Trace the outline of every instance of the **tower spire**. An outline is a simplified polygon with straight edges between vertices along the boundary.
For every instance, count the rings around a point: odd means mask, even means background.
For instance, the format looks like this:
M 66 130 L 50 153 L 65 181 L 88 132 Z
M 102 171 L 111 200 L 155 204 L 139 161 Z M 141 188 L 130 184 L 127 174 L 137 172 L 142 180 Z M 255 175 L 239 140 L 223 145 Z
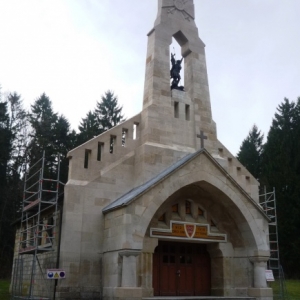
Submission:
M 146 64 L 146 70 L 143 105 L 144 109 L 150 105 L 154 105 L 164 107 L 173 97 L 170 88 L 170 46 L 173 38 L 177 41 L 181 48 L 181 54 L 184 59 L 184 85 L 185 93 L 183 94 L 185 98 L 189 98 L 192 104 L 194 115 L 191 114 L 191 118 L 195 120 L 195 139 L 199 129 L 208 134 L 208 139 L 212 138 L 216 141 L 216 131 L 215 124 L 212 118 L 205 54 L 205 46 L 198 34 L 198 29 L 194 20 L 195 17 L 194 0 L 158 0 L 158 13 L 154 24 L 154 28 L 148 33 L 148 46 Z M 195 140 L 195 144 L 200 140 Z M 209 145 L 209 141 L 205 144 Z M 160 110 L 165 112 L 165 109 Z
M 194 0 L 158 0 L 158 13 L 153 28 L 148 34 L 148 42 L 143 103 L 140 126 L 141 132 L 141 158 L 145 168 L 150 170 L 152 167 L 149 157 L 156 157 L 157 153 L 162 153 L 168 149 L 175 149 L 179 152 L 173 155 L 176 162 L 175 157 L 179 158 L 200 148 L 200 141 L 197 137 L 201 131 L 207 137 L 205 148 L 209 151 L 214 148 L 217 139 L 215 123 L 212 118 L 208 81 L 205 57 L 205 46 L 198 34 L 198 29 L 195 22 Z M 182 66 L 177 66 L 177 70 L 173 76 L 170 64 L 171 57 L 170 48 L 173 37 L 181 48 L 182 64 L 184 64 L 184 74 L 178 75 Z M 184 92 L 178 84 L 181 75 L 184 75 Z M 156 172 L 159 167 L 163 168 L 167 166 L 167 161 L 160 164 L 155 164 Z M 170 68 L 173 81 L 170 80 Z
M 166 20 L 166 17 L 170 19 L 179 19 L 194 23 L 195 16 L 194 7 L 194 1 L 192 0 L 158 0 L 158 13 L 155 25 L 160 22 L 161 18 Z

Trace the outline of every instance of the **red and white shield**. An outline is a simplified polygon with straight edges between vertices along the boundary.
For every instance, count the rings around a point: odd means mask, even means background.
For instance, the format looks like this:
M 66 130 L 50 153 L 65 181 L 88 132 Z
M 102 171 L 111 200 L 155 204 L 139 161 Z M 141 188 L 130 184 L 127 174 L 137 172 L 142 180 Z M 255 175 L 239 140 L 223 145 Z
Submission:
M 196 226 L 193 224 L 184 224 L 184 226 L 187 237 L 192 238 L 194 235 L 196 230 Z

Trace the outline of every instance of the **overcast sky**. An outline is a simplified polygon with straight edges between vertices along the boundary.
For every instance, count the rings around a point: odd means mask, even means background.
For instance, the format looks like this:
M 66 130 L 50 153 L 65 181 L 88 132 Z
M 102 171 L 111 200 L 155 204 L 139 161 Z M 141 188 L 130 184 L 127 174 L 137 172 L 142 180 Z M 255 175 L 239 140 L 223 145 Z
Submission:
M 21 95 L 27 109 L 44 92 L 50 97 L 55 111 L 64 115 L 70 122 L 72 128 L 77 130 L 79 123 L 89 110 L 93 110 L 106 90 L 113 90 L 118 97 L 127 118 L 141 111 L 142 105 L 147 40 L 147 33 L 152 29 L 157 11 L 157 0 L 0 0 L 0 83 L 3 93 L 15 91 Z M 300 94 L 300 0 L 195 0 L 196 20 L 200 37 L 206 45 L 206 54 L 213 118 L 217 124 L 218 138 L 233 154 L 237 153 L 242 141 L 255 123 L 266 136 L 277 107 L 285 97 L 295 101 Z

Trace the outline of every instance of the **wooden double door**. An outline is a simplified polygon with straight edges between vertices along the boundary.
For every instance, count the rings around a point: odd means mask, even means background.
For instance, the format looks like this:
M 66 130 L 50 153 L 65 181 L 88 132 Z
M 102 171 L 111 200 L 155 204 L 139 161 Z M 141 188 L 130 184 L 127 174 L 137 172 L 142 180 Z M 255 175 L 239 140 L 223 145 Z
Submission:
M 211 289 L 211 277 L 210 256 L 206 249 L 206 245 L 198 244 L 181 243 L 173 242 L 159 242 L 153 257 L 153 280 L 154 296 L 209 296 Z

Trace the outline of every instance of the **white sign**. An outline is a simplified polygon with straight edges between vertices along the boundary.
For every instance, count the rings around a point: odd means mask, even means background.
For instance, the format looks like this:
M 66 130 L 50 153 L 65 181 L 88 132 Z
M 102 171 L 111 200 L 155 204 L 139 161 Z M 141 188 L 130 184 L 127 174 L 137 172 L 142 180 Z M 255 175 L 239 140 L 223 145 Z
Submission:
M 267 282 L 268 281 L 276 281 L 274 280 L 273 271 L 271 270 L 265 270 L 265 274 Z
M 61 269 L 47 269 L 47 279 L 64 279 L 66 274 L 65 275 L 65 271 Z

